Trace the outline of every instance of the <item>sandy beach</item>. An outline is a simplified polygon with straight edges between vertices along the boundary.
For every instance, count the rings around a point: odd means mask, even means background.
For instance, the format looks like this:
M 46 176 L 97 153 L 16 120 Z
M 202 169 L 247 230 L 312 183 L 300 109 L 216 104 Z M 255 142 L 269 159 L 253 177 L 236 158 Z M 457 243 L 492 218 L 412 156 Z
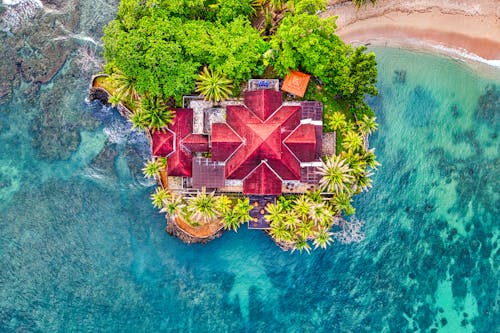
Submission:
M 337 33 L 344 41 L 355 44 L 365 44 L 395 46 L 432 50 L 462 58 L 482 61 L 500 67 L 500 0 L 415 0 L 411 1 L 395 0 L 379 0 L 375 6 L 369 4 L 358 10 L 352 3 L 339 0 L 333 0 L 323 16 L 337 15 Z

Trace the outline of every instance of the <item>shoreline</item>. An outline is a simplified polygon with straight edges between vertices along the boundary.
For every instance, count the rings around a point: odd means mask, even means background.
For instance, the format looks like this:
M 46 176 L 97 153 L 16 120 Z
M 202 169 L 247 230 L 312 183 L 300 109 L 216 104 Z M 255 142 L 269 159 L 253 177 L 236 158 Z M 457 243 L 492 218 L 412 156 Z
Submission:
M 462 0 L 453 0 L 432 2 L 428 0 L 417 0 L 411 3 L 400 0 L 379 0 L 375 6 L 367 5 L 358 10 L 351 2 L 337 1 L 321 16 L 330 16 L 337 15 L 337 34 L 347 43 L 358 45 L 367 45 L 405 48 L 412 50 L 425 50 L 463 60 L 469 63 L 482 63 L 492 67 L 500 68 L 500 40 L 496 37 L 500 35 L 500 10 L 487 0 L 479 0 L 473 5 L 467 4 Z

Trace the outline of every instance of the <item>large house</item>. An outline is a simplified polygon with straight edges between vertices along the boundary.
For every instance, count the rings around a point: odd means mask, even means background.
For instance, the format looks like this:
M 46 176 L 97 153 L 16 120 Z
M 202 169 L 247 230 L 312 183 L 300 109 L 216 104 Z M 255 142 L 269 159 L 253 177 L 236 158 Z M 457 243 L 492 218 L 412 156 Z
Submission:
M 247 195 L 265 196 L 286 193 L 299 193 L 315 187 L 319 179 L 316 170 L 322 154 L 322 104 L 318 102 L 283 102 L 283 92 L 261 87 L 245 92 L 243 101 L 228 102 L 223 108 L 207 108 L 200 110 L 193 108 L 178 108 L 173 122 L 166 131 L 152 133 L 152 152 L 154 156 L 166 156 L 168 160 L 169 187 L 173 190 L 199 189 L 204 187 L 222 192 L 238 192 Z M 202 124 L 202 129 L 196 129 L 194 124 Z M 218 117 L 212 116 L 213 111 L 220 113 Z

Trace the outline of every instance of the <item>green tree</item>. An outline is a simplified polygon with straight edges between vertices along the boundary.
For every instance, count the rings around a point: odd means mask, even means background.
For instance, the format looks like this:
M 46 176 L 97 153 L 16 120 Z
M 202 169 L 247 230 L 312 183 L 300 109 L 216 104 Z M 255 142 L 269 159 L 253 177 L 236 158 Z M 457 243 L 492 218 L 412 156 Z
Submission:
M 334 131 L 341 131 L 345 128 L 347 124 L 345 114 L 341 112 L 335 112 L 327 116 L 326 119 L 331 130 Z
M 218 201 L 213 192 L 207 193 L 204 187 L 201 192 L 200 190 L 195 197 L 188 198 L 187 211 L 191 217 L 191 221 L 195 224 L 199 224 L 201 225 L 206 224 L 216 219 L 220 215 L 217 209 Z
M 309 254 L 310 254 L 311 248 L 310 244 L 308 243 L 306 239 L 300 238 L 294 242 L 294 247 L 292 250 L 293 253 L 296 249 L 297 250 L 301 253 L 301 252 L 305 251 Z
M 114 91 L 114 95 L 116 95 L 121 101 L 130 100 L 135 100 L 139 98 L 139 95 L 136 90 L 135 87 L 136 82 L 135 79 L 126 74 L 119 68 L 114 68 L 112 74 L 108 78 Z
M 132 118 L 133 125 L 137 127 L 144 126 L 154 131 L 158 131 L 166 127 L 171 124 L 175 116 L 175 112 L 171 110 L 167 106 L 165 102 L 161 98 L 156 96 L 147 95 L 141 98 L 140 105 L 140 109 L 136 113 L 141 114 L 138 117 L 138 125 L 134 122 L 137 118 L 133 117 Z
M 232 81 L 226 78 L 223 74 L 216 71 L 211 71 L 205 66 L 203 70 L 200 74 L 197 83 L 197 87 L 196 91 L 200 93 L 206 100 L 214 102 L 220 102 L 228 98 L 231 94 L 232 85 Z
M 249 213 L 252 208 L 247 197 L 244 199 L 238 199 L 234 207 L 225 214 L 223 218 L 224 228 L 229 229 L 236 231 L 242 223 L 248 222 L 251 218 Z
M 363 138 L 359 132 L 352 130 L 351 131 L 347 131 L 343 134 L 342 143 L 342 147 L 346 149 L 346 150 L 350 150 L 354 152 L 361 151 L 363 148 Z
M 272 63 L 276 72 L 280 75 L 285 76 L 291 68 L 305 71 L 319 77 L 323 82 L 327 82 L 325 73 L 330 72 L 332 68 L 332 62 L 337 63 L 345 60 L 345 46 L 339 38 L 334 33 L 336 28 L 335 17 L 325 18 L 320 18 L 314 14 L 303 13 L 295 15 L 287 15 L 282 21 L 277 30 L 276 34 L 271 37 L 271 45 L 275 52 L 275 55 Z
M 216 197 L 217 199 L 217 203 L 216 208 L 220 215 L 224 215 L 231 211 L 232 207 L 232 202 L 230 198 L 225 195 L 221 195 Z
M 150 178 L 157 178 L 159 174 L 160 170 L 160 166 L 156 160 L 150 160 L 146 162 L 145 165 L 142 170 L 145 177 Z
M 181 216 L 186 214 L 184 214 L 184 210 L 186 207 L 186 203 L 183 197 L 177 194 L 173 193 L 170 194 L 163 199 L 163 208 L 159 212 L 166 213 L 171 217 L 174 218 L 177 216 Z
M 273 223 L 275 225 L 282 225 L 286 215 L 278 201 L 276 204 L 270 203 L 267 204 L 265 208 L 267 215 L 266 213 L 264 217 L 272 227 Z
M 363 118 L 357 122 L 358 127 L 360 132 L 364 134 L 369 135 L 371 134 L 378 129 L 378 125 L 376 121 L 376 117 L 372 117 L 365 114 L 361 117 Z
M 163 202 L 169 197 L 169 193 L 164 189 L 160 187 L 157 187 L 155 191 L 155 193 L 151 194 L 150 198 L 151 196 L 152 203 L 154 207 L 159 209 L 163 208 Z
M 328 228 L 320 228 L 319 230 L 315 232 L 314 236 L 313 243 L 315 249 L 319 247 L 325 249 L 332 243 L 333 243 L 332 233 L 330 232 Z
M 328 192 L 335 193 L 350 192 L 354 178 L 350 173 L 352 170 L 346 162 L 340 156 L 336 155 L 327 156 L 323 162 L 322 161 L 322 166 L 318 167 L 318 171 L 322 177 L 320 180 L 319 184 L 322 189 Z
M 376 83 L 377 71 L 375 55 L 373 52 L 366 52 L 366 46 L 359 46 L 352 51 L 352 47 L 347 47 L 345 56 L 347 60 L 347 64 L 340 73 L 340 75 L 336 76 L 334 81 L 337 88 L 338 93 L 356 109 L 364 110 L 369 109 L 364 100 L 366 94 L 375 96 L 379 93 L 375 85 Z

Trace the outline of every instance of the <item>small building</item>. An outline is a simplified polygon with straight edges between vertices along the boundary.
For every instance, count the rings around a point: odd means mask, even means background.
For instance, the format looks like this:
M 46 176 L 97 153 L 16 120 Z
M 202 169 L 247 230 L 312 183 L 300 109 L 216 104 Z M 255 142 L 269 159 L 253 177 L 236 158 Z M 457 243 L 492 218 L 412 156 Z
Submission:
M 291 94 L 301 97 L 303 97 L 307 89 L 308 84 L 310 79 L 310 76 L 311 75 L 296 71 L 291 71 L 285 78 L 283 83 L 282 90 Z

